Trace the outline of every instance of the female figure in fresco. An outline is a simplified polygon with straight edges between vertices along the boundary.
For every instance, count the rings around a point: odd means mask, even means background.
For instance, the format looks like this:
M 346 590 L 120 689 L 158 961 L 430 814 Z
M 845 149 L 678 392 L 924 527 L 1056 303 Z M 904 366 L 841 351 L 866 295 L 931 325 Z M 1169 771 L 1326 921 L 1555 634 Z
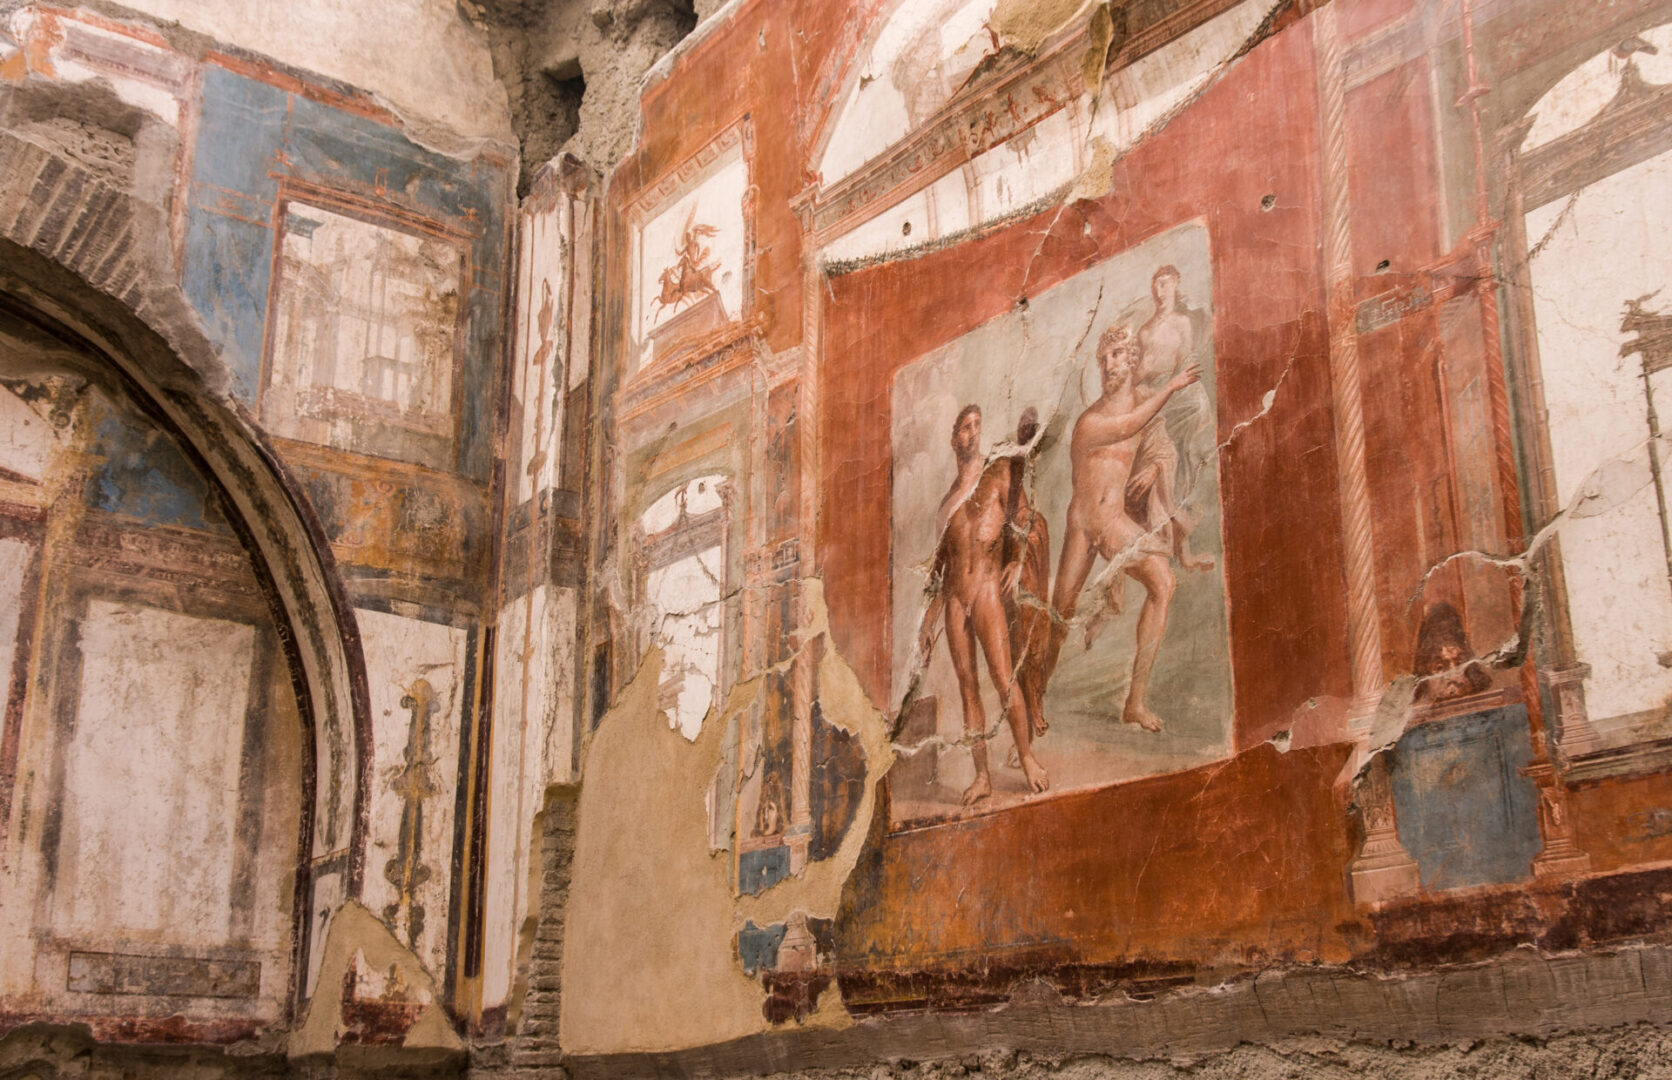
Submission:
M 1210 429 L 1211 418 L 1205 392 L 1199 389 L 1177 395 L 1175 407 L 1185 444 L 1181 471 L 1181 449 L 1169 433 L 1165 418 L 1158 416 L 1145 427 L 1128 489 L 1128 500 L 1144 506 L 1149 528 L 1167 527 L 1175 561 L 1184 569 L 1212 570 L 1213 559 L 1190 553 L 1188 538 L 1196 522 L 1187 502 L 1203 463 L 1199 455 L 1191 452 L 1197 436 Z M 1138 331 L 1138 382 L 1141 394 L 1156 394 L 1183 368 L 1195 349 L 1195 330 L 1190 318 L 1183 310 L 1179 290 L 1181 275 L 1176 266 L 1164 265 L 1155 270 L 1150 287 L 1155 311 Z

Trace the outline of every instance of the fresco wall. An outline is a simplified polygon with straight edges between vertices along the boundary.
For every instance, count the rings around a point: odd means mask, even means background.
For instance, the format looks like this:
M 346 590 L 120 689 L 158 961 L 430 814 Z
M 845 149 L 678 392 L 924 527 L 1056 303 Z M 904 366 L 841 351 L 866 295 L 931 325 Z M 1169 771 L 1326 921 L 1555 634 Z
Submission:
M 761 1068 L 738 1047 L 921 1054 L 999 1040 L 1063 1005 L 1111 1005 L 1070 1034 L 1118 1023 L 1137 1051 L 1277 1030 L 1212 1004 L 1249 989 L 1306 998 L 1293 1014 L 1403 1039 L 1429 1022 L 1537 1034 L 1556 1019 L 1634 1017 L 1659 1007 L 1672 839 L 1672 557 L 1660 412 L 1672 347 L 1665 248 L 1672 5 L 1622 0 L 1581 16 L 1539 0 L 1228 0 L 1068 4 L 976 0 L 738 0 L 713 13 L 644 82 L 635 150 L 604 178 L 572 158 L 519 163 L 466 11 L 422 9 L 414 37 L 467 43 L 434 69 L 464 83 L 442 103 L 387 51 L 358 78 L 332 41 L 275 44 L 289 64 L 251 53 L 248 19 L 158 0 L 219 42 L 140 16 L 15 3 L 0 30 L 0 458 L 0 1037 L 36 1022 L 83 1024 L 101 1040 L 230 1044 L 317 1065 L 409 1050 L 437 1069 L 655 1062 L 689 1073 Z M 60 270 L 140 322 L 106 338 L 44 285 Z M 1485 989 L 1454 1011 L 1421 996 L 1463 969 Z M 1154 1017 L 1201 1008 L 1188 1032 Z
M 0 1010 L 12 1023 L 74 1013 L 111 1038 L 163 1022 L 184 1038 L 223 1039 L 243 1036 L 286 1015 L 292 991 L 294 876 L 304 806 L 298 777 L 307 740 L 292 690 L 284 648 L 256 570 L 229 527 L 218 493 L 171 437 L 116 384 L 35 340 L 6 333 L 0 361 L 6 429 L 0 472 L 3 487 L 7 701 L 0 751 L 4 935 L 0 935 Z M 190 1016 L 166 1020 L 190 1000 Z
M 264 621 L 278 598 L 258 583 L 296 570 L 269 565 L 272 522 L 250 520 L 240 475 L 210 483 L 156 431 L 128 416 L 146 401 L 96 410 L 66 452 L 91 479 L 71 520 L 138 522 L 86 541 L 87 558 L 102 567 L 132 543 L 158 549 L 131 574 L 164 574 L 192 595 L 238 577 L 239 603 L 170 601 L 154 612 L 124 591 L 76 593 L 61 625 L 30 626 L 44 601 L 37 557 L 8 546 L 11 624 L 20 682 L 7 730 L 6 826 L 47 861 L 11 865 L 29 881 L 11 925 L 34 928 L 16 939 L 1 1011 L 7 1017 L 96 1014 L 133 1039 L 244 1039 L 251 1024 L 322 1028 L 325 1053 L 342 1041 L 399 1046 L 421 1018 L 448 1049 L 461 1045 L 438 1007 L 474 1018 L 505 1003 L 508 961 L 483 993 L 484 896 L 490 881 L 525 873 L 530 825 L 517 802 L 489 799 L 490 765 L 519 785 L 519 762 L 490 762 L 501 523 L 529 494 L 507 481 L 504 349 L 511 309 L 515 154 L 508 144 L 481 42 L 426 15 L 422 32 L 466 40 L 457 107 L 394 110 L 375 94 L 242 51 L 238 13 L 183 12 L 226 33 L 220 44 L 142 18 L 14 4 L 0 33 L 8 116 L 34 151 L 66 152 L 32 185 L 95 191 L 93 210 L 73 216 L 82 251 L 96 249 L 126 196 L 157 207 L 137 244 L 156 255 L 191 327 L 212 357 L 205 392 L 246 426 L 245 469 L 273 471 L 316 554 L 330 605 L 305 626 Z M 315 676 L 294 638 L 336 634 L 351 712 L 318 714 L 286 696 Z M 93 99 L 83 133 L 114 161 L 90 180 L 74 171 L 87 151 L 55 131 L 29 97 L 74 91 Z M 80 976 L 76 949 L 111 951 L 110 935 L 151 945 Z M 404 107 L 424 97 L 382 65 L 361 72 Z M 276 50 L 343 68 L 322 44 L 273 39 Z M 77 665 L 49 678 L 42 649 L 79 650 Z M 61 813 L 62 836 L 44 837 L 39 821 Z M 495 912 L 502 939 L 515 939 L 514 915 Z M 156 740 L 155 755 L 120 750 L 138 738 Z M 200 990 L 206 979 L 233 980 L 231 992 Z M 124 880 L 134 893 L 122 901 L 102 893 Z M 78 825 L 75 804 L 106 813 Z M 50 744 L 50 716 L 69 734 Z M 23 440 L 19 454 L 54 454 Z
M 872 4 L 739 5 L 705 26 L 646 86 L 641 142 L 610 183 L 600 318 L 599 583 L 584 646 L 610 673 L 585 688 L 599 727 L 585 751 L 564 968 L 563 1040 L 574 1053 L 675 1050 L 793 1024 L 842 1027 L 868 1013 L 999 1005 L 1038 979 L 1071 1002 L 1305 964 L 1375 969 L 1489 959 L 1513 949 L 1636 940 L 1659 924 L 1664 776 L 1662 442 L 1655 405 L 1666 314 L 1660 234 L 1664 4 L 1623 4 L 1582 20 L 1535 3 L 1067 5 L 882 1 Z

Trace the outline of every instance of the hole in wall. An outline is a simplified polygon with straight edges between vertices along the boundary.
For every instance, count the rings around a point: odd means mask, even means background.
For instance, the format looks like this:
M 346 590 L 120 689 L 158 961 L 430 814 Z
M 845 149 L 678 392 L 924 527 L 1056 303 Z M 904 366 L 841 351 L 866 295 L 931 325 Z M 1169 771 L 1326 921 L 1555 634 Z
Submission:
M 1267 193 L 1262 199 L 1260 204 L 1262 211 L 1270 211 L 1276 206 L 1276 195 Z
M 1391 264 L 1389 260 L 1383 259 L 1376 264 L 1375 268 L 1375 272 L 1379 274 L 1389 272 Z
M 519 180 L 519 195 L 526 195 L 534 174 L 555 155 L 579 128 L 581 107 L 586 91 L 586 80 L 579 59 L 571 57 L 550 67 L 533 72 L 525 80 L 518 110 L 519 116 L 518 130 L 522 141 L 522 162 Z

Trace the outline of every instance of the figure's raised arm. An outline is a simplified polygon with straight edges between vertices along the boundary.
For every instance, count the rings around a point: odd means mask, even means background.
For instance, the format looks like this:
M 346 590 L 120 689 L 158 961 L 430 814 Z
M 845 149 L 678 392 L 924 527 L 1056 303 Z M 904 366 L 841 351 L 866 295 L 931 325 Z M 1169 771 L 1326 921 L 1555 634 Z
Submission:
M 1075 440 L 1088 447 L 1106 446 L 1125 441 L 1139 433 L 1160 411 L 1172 394 L 1198 381 L 1201 376 L 1200 364 L 1191 364 L 1177 374 L 1162 388 L 1126 413 L 1111 415 L 1103 415 L 1089 411 L 1083 414 L 1076 427 Z

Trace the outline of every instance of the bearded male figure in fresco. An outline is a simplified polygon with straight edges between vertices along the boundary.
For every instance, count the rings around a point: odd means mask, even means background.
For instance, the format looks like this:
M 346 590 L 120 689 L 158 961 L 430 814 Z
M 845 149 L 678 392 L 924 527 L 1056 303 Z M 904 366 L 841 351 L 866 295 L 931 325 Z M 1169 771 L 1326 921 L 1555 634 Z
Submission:
M 1118 612 L 1124 585 L 1123 573 L 1143 584 L 1147 595 L 1137 621 L 1137 648 L 1122 720 L 1158 732 L 1162 721 L 1146 707 L 1145 695 L 1164 631 L 1176 583 L 1169 559 L 1174 547 L 1164 518 L 1146 528 L 1128 514 L 1128 486 L 1138 459 L 1146 426 L 1156 420 L 1169 397 L 1200 380 L 1200 367 L 1192 364 L 1175 373 L 1157 392 L 1146 394 L 1141 391 L 1132 330 L 1116 325 L 1105 331 L 1096 350 L 1103 393 L 1077 419 L 1070 442 L 1072 490 L 1067 516 L 1067 527 L 1052 595 L 1054 617 L 1046 664 L 1047 676 L 1054 668 L 1082 589 L 1098 556 L 1110 562 L 1106 602 Z
M 958 471 L 936 514 L 939 540 L 931 577 L 933 596 L 920 628 L 920 649 L 926 658 L 933 646 L 934 624 L 943 616 L 949 652 L 959 684 L 966 736 L 974 739 L 971 749 L 976 776 L 960 800 L 966 807 L 990 796 L 992 788 L 976 654 L 978 642 L 1013 736 L 1021 768 L 1031 791 L 1042 792 L 1048 788 L 1048 775 L 1033 754 L 1029 711 L 1018 682 L 1011 644 L 1011 621 L 1006 599 L 1017 591 L 1024 569 L 1023 555 L 1007 537 L 1022 492 L 1009 458 L 986 465 L 981 453 L 981 410 L 970 404 L 957 414 L 951 440 Z
M 1143 427 L 1126 490 L 1127 515 L 1170 541 L 1173 559 L 1182 569 L 1212 571 L 1213 559 L 1191 553 L 1188 539 L 1197 519 L 1181 495 L 1187 499 L 1203 461 L 1191 452 L 1190 444 L 1201 434 L 1211 430 L 1212 416 L 1205 394 L 1199 391 L 1176 398 L 1174 411 L 1186 443 L 1182 450 L 1169 430 L 1167 418 L 1158 415 Z M 1183 367 L 1195 348 L 1195 328 L 1180 304 L 1180 271 L 1171 264 L 1159 266 L 1151 278 L 1152 314 L 1137 332 L 1136 380 L 1141 395 L 1158 393 Z M 1084 623 L 1085 644 L 1089 649 L 1105 622 L 1120 610 L 1118 594 Z

